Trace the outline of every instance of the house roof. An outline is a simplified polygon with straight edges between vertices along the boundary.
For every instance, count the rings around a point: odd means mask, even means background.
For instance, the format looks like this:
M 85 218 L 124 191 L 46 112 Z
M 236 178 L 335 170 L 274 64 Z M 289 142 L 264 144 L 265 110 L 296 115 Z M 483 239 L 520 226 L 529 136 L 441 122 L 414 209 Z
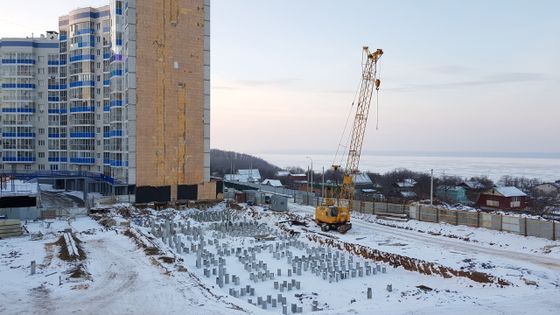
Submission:
M 533 186 L 532 188 L 549 187 L 560 188 L 560 182 L 546 182 L 548 183 L 543 183 Z
M 485 188 L 483 187 L 485 186 L 478 181 L 474 180 L 470 180 L 462 183 L 461 185 L 466 186 L 471 189 L 480 189 Z
M 377 191 L 374 189 L 362 189 L 360 190 L 364 193 L 373 193 Z
M 413 179 L 404 179 L 400 181 L 395 183 L 398 187 L 403 188 L 412 188 L 418 183 Z
M 307 174 L 301 173 L 303 174 L 289 174 L 290 177 L 295 178 L 307 178 Z
M 516 187 L 512 186 L 499 186 L 494 188 L 497 192 L 505 197 L 516 197 L 527 196 L 525 193 Z
M 263 185 L 267 185 L 275 187 L 279 187 L 283 186 L 280 180 L 272 179 L 265 179 L 262 183 Z
M 260 180 L 262 178 L 258 169 L 239 169 L 237 172 L 237 174 L 249 177 L 251 177 L 256 180 Z
M 366 173 L 358 173 L 360 174 L 356 174 L 352 175 L 353 182 L 354 184 L 363 185 L 373 185 L 373 183 L 370 178 Z
M 290 174 L 290 172 L 286 170 L 279 170 L 281 171 L 277 171 L 276 176 L 282 177 L 285 176 L 289 176 Z
M 464 192 L 465 188 L 462 186 L 457 186 L 441 185 L 436 188 L 436 190 L 441 191 L 458 191 L 463 190 Z

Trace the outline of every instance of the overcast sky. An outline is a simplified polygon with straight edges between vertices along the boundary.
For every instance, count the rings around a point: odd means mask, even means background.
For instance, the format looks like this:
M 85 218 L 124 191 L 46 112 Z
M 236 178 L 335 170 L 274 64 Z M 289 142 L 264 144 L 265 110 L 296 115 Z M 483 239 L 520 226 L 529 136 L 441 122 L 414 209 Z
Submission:
M 491 1 L 481 0 L 459 1 L 362 1 L 288 0 L 276 1 L 254 0 L 212 0 L 212 147 L 254 153 L 275 151 L 306 152 L 332 152 L 336 149 L 360 76 L 361 47 L 382 48 L 385 52 L 381 62 L 382 87 L 379 108 L 379 130 L 375 130 L 376 112 L 372 110 L 364 147 L 368 151 L 388 151 L 560 152 L 560 17 L 560 1 Z M 3 1 L 0 13 L 0 37 L 24 36 L 57 28 L 57 18 L 74 7 L 105 4 L 109 1 L 21 0 L 16 2 Z

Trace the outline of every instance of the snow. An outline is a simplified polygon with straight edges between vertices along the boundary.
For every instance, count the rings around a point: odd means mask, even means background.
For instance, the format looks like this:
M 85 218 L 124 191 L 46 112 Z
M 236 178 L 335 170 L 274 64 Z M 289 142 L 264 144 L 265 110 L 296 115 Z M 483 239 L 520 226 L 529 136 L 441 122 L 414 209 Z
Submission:
M 352 175 L 353 184 L 360 185 L 373 185 L 373 183 L 370 178 L 366 173 L 359 173 Z
M 260 184 L 264 185 L 268 185 L 274 187 L 281 187 L 283 186 L 280 180 L 272 179 L 266 179 Z
M 232 314 L 239 313 L 220 301 L 209 299 L 188 275 L 177 273 L 170 274 L 156 265 L 128 238 L 115 230 L 106 230 L 88 217 L 81 217 L 75 221 L 55 220 L 49 229 L 41 222 L 28 223 L 27 228 L 32 232 L 42 231 L 44 238 L 40 241 L 31 241 L 28 236 L 0 240 L 0 314 L 127 314 Z M 57 257 L 58 247 L 52 244 L 65 228 L 72 228 L 82 243 L 87 255 L 86 267 L 91 276 L 91 280 L 71 280 L 66 272 L 75 264 L 62 261 Z M 30 260 L 37 261 L 37 274 L 30 275 Z M 59 286 L 59 276 L 63 278 Z
M 494 188 L 497 192 L 505 197 L 514 197 L 527 196 L 526 194 L 516 187 L 512 186 L 498 186 Z
M 6 196 L 27 195 L 37 195 L 37 183 L 33 183 L 27 182 L 20 180 L 10 180 L 2 183 L 2 188 L 0 191 L 0 196 Z
M 84 192 L 80 191 L 66 191 L 64 192 L 67 196 L 68 195 L 81 199 L 82 201 L 84 197 Z M 93 192 L 89 192 L 87 193 L 88 199 L 95 198 L 93 199 L 98 199 L 103 198 L 103 195 L 99 194 L 101 193 Z
M 118 224 L 109 230 L 86 216 L 73 220 L 56 220 L 48 227 L 42 222 L 30 222 L 26 227 L 32 233 L 40 231 L 45 235 L 42 241 L 31 241 L 28 236 L 0 240 L 0 314 L 48 313 L 165 314 L 233 314 L 238 313 L 281 314 L 281 308 L 263 310 L 246 302 L 249 297 L 237 298 L 228 295 L 228 289 L 236 287 L 231 284 L 218 288 L 214 276 L 204 277 L 203 268 L 196 268 L 196 253 L 186 254 L 153 236 L 149 222 L 172 222 L 202 229 L 206 240 L 215 238 L 232 248 L 264 247 L 291 240 L 303 246 L 289 248 L 296 255 L 301 256 L 311 247 L 324 247 L 307 239 L 304 235 L 320 235 L 320 230 L 311 220 L 315 208 L 289 203 L 291 213 L 277 213 L 255 206 L 232 212 L 236 222 L 254 221 L 278 238 L 271 241 L 258 241 L 253 238 L 228 234 L 222 238 L 211 222 L 196 221 L 196 214 L 211 212 L 217 215 L 227 209 L 224 202 L 203 212 L 197 209 L 177 210 L 171 208 L 160 211 L 150 209 L 136 210 L 126 204 L 115 205 L 110 215 Z M 301 282 L 301 290 L 281 293 L 291 302 L 302 306 L 305 314 L 311 311 L 311 300 L 317 300 L 323 310 L 317 314 L 460 314 L 469 313 L 492 314 L 544 314 L 557 314 L 560 306 L 560 242 L 470 227 L 412 221 L 398 222 L 378 219 L 375 215 L 353 213 L 353 228 L 346 234 L 328 233 L 343 242 L 358 244 L 382 251 L 436 263 L 451 268 L 482 272 L 504 279 L 513 285 L 502 287 L 491 284 L 483 284 L 461 277 L 445 278 L 391 267 L 381 262 L 376 262 L 387 269 L 387 273 L 330 283 L 308 272 L 292 277 Z M 280 291 L 273 289 L 273 282 L 287 280 L 286 272 L 289 265 L 286 260 L 273 258 L 276 252 L 264 249 L 255 258 L 268 264 L 270 270 L 282 269 L 282 276 L 268 281 L 253 283 L 236 255 L 224 256 L 228 273 L 240 276 L 241 286 L 249 284 L 262 296 L 271 295 L 275 297 Z M 87 256 L 84 265 L 91 279 L 70 280 L 66 272 L 77 264 L 58 259 L 59 246 L 53 244 L 68 227 L 73 230 Z M 136 235 L 160 249 L 161 255 L 149 256 L 123 233 L 128 223 Z M 279 224 L 301 232 L 301 236 L 282 240 Z M 281 222 L 294 217 L 311 222 L 307 228 Z M 37 260 L 37 275 L 29 275 L 30 260 Z M 122 217 L 116 209 L 132 210 L 132 218 Z M 175 263 L 162 263 L 158 256 L 176 257 Z M 188 235 L 178 234 L 187 246 L 199 243 L 188 241 Z M 373 300 L 366 299 L 367 288 L 373 288 Z M 217 255 L 216 246 L 209 246 L 204 249 Z M 364 263 L 364 258 L 354 256 L 354 261 Z M 434 290 L 428 291 L 419 289 L 420 284 Z M 392 284 L 392 293 L 386 290 L 387 284 Z M 301 301 L 295 294 L 302 294 Z M 63 281 L 59 286 L 59 275 Z
M 404 180 L 395 183 L 398 187 L 403 188 L 412 188 L 418 183 L 413 179 L 402 179 Z

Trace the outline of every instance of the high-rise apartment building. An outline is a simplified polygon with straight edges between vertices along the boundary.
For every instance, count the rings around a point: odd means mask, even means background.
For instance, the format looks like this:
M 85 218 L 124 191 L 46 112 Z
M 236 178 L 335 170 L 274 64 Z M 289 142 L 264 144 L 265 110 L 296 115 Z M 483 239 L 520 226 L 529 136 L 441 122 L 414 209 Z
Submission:
M 105 136 L 109 131 L 108 116 L 111 100 L 110 80 L 111 72 L 110 66 L 111 50 L 111 22 L 109 5 L 97 9 L 85 8 L 72 11 L 67 15 L 59 18 L 60 47 L 60 80 L 64 82 L 64 94 L 61 101 L 68 105 L 64 113 L 67 117 L 67 131 L 66 135 L 67 143 L 67 160 L 66 170 L 75 171 L 110 174 L 110 169 L 106 169 L 104 161 L 109 145 L 105 143 Z
M 60 101 L 59 60 L 59 49 L 58 34 L 50 31 L 46 36 L 42 35 L 38 38 L 5 38 L 0 41 L 0 54 L 1 58 L 0 71 L 0 104 L 1 112 L 0 121 L 1 133 L 0 137 L 1 161 L 0 172 L 22 172 L 32 170 L 56 170 L 60 164 L 53 163 L 52 156 L 62 157 L 57 149 L 62 145 L 58 141 L 56 149 L 51 147 L 51 126 L 58 127 L 67 123 L 58 116 L 50 117 L 51 110 L 59 108 Z M 62 133 L 57 129 L 57 135 Z
M 2 45 L 2 58 L 9 60 L 34 60 L 34 63 L 3 67 L 2 134 L 17 140 L 4 142 L 11 151 L 3 150 L 3 168 L 10 161 L 12 171 L 55 171 L 59 174 L 82 174 L 89 177 L 88 190 L 125 194 L 135 189 L 137 202 L 168 201 L 187 199 L 215 199 L 218 189 L 210 180 L 210 13 L 209 0 L 110 0 L 109 5 L 98 8 L 79 8 L 59 18 L 59 39 L 31 39 L 20 55 L 10 55 L 16 46 Z M 3 109 L 24 108 L 6 120 Z M 33 73 L 31 77 L 11 77 L 6 74 L 18 73 L 20 65 L 24 73 Z

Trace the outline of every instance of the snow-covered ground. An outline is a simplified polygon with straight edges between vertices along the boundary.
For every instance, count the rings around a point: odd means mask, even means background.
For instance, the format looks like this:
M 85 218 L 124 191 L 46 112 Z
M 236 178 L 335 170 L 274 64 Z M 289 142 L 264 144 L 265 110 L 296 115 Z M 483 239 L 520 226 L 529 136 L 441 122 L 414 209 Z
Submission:
M 201 288 L 196 285 L 190 277 L 183 274 L 168 273 L 149 258 L 132 241 L 117 230 L 107 230 L 88 217 L 82 217 L 69 223 L 63 220 L 54 221 L 48 229 L 44 223 L 30 223 L 26 225 L 30 232 L 42 231 L 44 238 L 38 241 L 31 241 L 29 236 L 0 240 L 0 314 L 203 314 L 228 314 L 235 313 L 229 306 L 209 299 Z M 71 228 L 82 242 L 87 257 L 84 263 L 91 279 L 71 279 L 67 273 L 78 263 L 64 261 L 58 258 L 59 246 L 54 244 L 63 229 Z M 30 261 L 35 260 L 37 264 L 37 274 L 30 275 Z
M 30 182 L 26 182 L 21 180 L 9 180 L 6 182 L 2 182 L 2 186 L 0 190 L 0 196 L 24 195 L 33 195 L 37 194 L 37 183 Z
M 413 221 L 401 222 L 378 220 L 375 216 L 354 214 L 352 228 L 345 236 L 333 232 L 325 236 L 311 221 L 314 208 L 290 203 L 291 214 L 271 212 L 257 206 L 231 211 L 221 204 L 203 212 L 195 209 L 180 211 L 169 209 L 158 212 L 150 209 L 136 210 L 119 204 L 108 216 L 117 224 L 109 229 L 86 217 L 71 221 L 56 220 L 49 228 L 43 223 L 30 223 L 26 226 L 30 232 L 42 231 L 44 238 L 38 241 L 31 241 L 29 236 L 0 240 L 0 302 L 0 314 L 50 313 L 55 314 L 83 313 L 134 314 L 181 314 L 282 313 L 282 308 L 268 304 L 266 310 L 256 304 L 258 297 L 283 295 L 288 300 L 288 314 L 292 303 L 302 308 L 304 313 L 311 313 L 313 300 L 317 302 L 321 314 L 468 314 L 557 314 L 560 309 L 560 242 L 473 228 Z M 387 263 L 372 261 L 351 253 L 330 248 L 309 240 L 310 235 L 341 242 L 363 245 L 367 248 L 437 264 L 457 270 L 479 272 L 508 281 L 511 285 L 502 287 L 496 283 L 484 284 L 460 276 L 447 278 L 392 267 Z M 308 271 L 288 276 L 287 270 L 292 267 L 287 255 L 302 257 L 312 253 L 336 254 L 363 266 L 367 263 L 388 270 L 371 275 L 330 282 Z M 90 277 L 72 280 L 66 273 L 78 263 L 64 261 L 58 258 L 59 245 L 53 244 L 67 227 L 73 229 L 87 256 L 83 263 Z M 212 265 L 210 257 L 221 258 L 228 274 L 240 276 L 240 286 L 231 282 L 220 288 L 212 269 L 220 267 Z M 273 279 L 253 282 L 250 276 L 243 259 L 267 264 L 267 269 L 275 274 Z M 300 281 L 301 288 L 281 291 L 274 288 L 274 281 Z M 239 291 L 247 285 L 255 289 L 255 296 L 230 296 L 230 288 Z M 281 223 L 296 216 L 311 223 L 306 227 Z M 229 219 L 238 224 L 225 230 L 222 213 L 230 213 Z M 149 256 L 138 242 L 154 247 L 160 253 Z M 168 238 L 162 237 L 166 228 L 172 226 L 177 234 Z M 37 274 L 30 276 L 30 260 L 37 261 Z M 280 228 L 301 232 L 292 238 Z M 136 241 L 125 234 L 129 222 Z M 368 287 L 374 292 L 372 300 L 365 298 Z M 196 266 L 199 255 L 202 263 L 207 258 L 208 266 Z M 254 259 L 241 253 L 245 250 L 256 253 Z M 254 237 L 271 235 L 269 240 L 258 240 Z M 201 213 L 215 213 L 213 218 L 204 217 Z M 255 224 L 239 228 L 239 222 Z M 200 248 L 201 234 L 206 245 Z M 131 218 L 122 208 L 132 211 Z M 392 285 L 392 292 L 387 291 L 387 285 Z M 223 249 L 231 250 L 228 256 Z
M 75 197 L 79 199 L 83 200 L 84 196 L 84 195 L 83 191 L 67 191 L 63 189 L 56 189 L 50 184 L 40 184 L 40 187 L 41 191 L 63 193 L 67 195 Z M 90 192 L 87 194 L 88 198 L 92 198 L 97 199 L 103 198 L 103 195 L 99 193 L 95 192 Z

